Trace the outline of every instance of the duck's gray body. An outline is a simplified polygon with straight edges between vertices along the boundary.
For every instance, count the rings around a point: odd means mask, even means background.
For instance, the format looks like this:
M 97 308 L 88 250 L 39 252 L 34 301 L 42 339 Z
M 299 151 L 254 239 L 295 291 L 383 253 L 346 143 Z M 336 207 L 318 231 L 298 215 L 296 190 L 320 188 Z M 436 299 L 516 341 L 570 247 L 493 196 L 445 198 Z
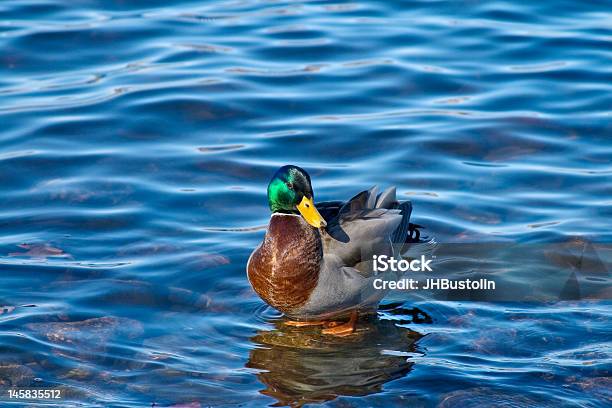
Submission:
M 359 194 L 347 202 L 324 202 L 316 206 L 327 222 L 327 228 L 319 232 L 323 247 L 323 256 L 317 283 L 304 304 L 287 314 L 292 318 L 302 320 L 326 319 L 345 315 L 356 309 L 361 313 L 373 312 L 388 291 L 374 288 L 374 279 L 397 280 L 401 273 L 390 271 L 378 274 L 373 271 L 373 255 L 389 255 L 399 259 L 405 244 L 410 238 L 410 217 L 413 205 L 408 201 L 399 203 L 396 198 L 396 192 L 394 187 L 377 195 L 377 188 L 374 187 Z M 301 223 L 306 222 L 299 216 Z

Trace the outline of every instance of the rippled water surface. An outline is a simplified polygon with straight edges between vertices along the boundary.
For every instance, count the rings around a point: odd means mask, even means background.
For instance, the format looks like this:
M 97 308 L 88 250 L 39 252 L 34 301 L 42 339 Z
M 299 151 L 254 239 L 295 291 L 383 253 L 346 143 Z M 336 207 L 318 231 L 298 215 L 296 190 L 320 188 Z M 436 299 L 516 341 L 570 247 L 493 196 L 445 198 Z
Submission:
M 11 0 L 0 2 L 0 404 L 24 405 L 6 398 L 11 387 L 51 387 L 63 389 L 66 399 L 57 406 L 174 407 L 295 405 L 325 403 L 331 406 L 592 406 L 612 404 L 610 372 L 611 294 L 575 301 L 520 303 L 453 302 L 429 299 L 410 300 L 398 292 L 385 301 L 377 319 L 362 321 L 356 334 L 345 338 L 322 337 L 317 328 L 290 328 L 252 292 L 244 274 L 247 257 L 263 236 L 269 214 L 264 189 L 275 168 L 291 162 L 309 170 L 318 200 L 345 199 L 374 184 L 397 185 L 400 197 L 414 201 L 413 219 L 439 242 L 609 243 L 612 237 L 612 63 L 612 6 L 604 1 L 489 2 L 473 1 L 108 1 Z M 530 268 L 528 258 L 515 268 Z

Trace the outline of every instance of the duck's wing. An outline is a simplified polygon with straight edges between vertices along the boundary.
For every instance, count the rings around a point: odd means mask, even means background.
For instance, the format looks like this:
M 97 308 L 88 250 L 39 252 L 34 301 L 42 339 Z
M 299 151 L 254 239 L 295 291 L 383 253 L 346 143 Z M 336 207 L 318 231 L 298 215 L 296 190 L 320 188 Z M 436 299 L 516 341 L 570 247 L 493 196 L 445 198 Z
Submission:
M 335 218 L 336 218 L 338 214 L 340 209 L 344 203 L 343 201 L 327 201 L 325 202 L 320 202 L 316 203 L 316 207 L 319 212 L 328 224 Z
M 328 223 L 325 234 L 323 234 L 324 254 L 336 256 L 341 259 L 343 266 L 356 268 L 364 275 L 370 274 L 368 265 L 372 263 L 372 255 L 392 255 L 399 252 L 409 236 L 410 226 L 409 221 L 413 205 L 408 201 L 401 203 L 397 201 L 395 187 L 390 188 L 379 194 L 377 188 L 373 187 L 358 194 L 346 202 L 334 202 L 322 203 L 320 211 Z

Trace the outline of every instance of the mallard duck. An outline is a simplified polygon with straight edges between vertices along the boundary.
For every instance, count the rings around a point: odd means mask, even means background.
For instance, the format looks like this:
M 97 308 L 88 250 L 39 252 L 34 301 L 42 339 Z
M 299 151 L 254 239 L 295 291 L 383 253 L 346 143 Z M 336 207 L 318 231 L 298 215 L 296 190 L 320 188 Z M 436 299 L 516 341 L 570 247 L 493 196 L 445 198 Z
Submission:
M 374 273 L 372 266 L 372 254 L 400 255 L 407 242 L 418 240 L 418 226 L 409 223 L 412 207 L 410 201 L 398 202 L 394 186 L 379 194 L 376 187 L 361 192 L 346 202 L 339 201 L 315 203 L 310 175 L 303 169 L 293 165 L 282 166 L 274 175 L 267 188 L 269 206 L 272 213 L 264 239 L 251 255 L 247 264 L 247 275 L 253 289 L 266 302 L 292 319 L 286 323 L 294 326 L 323 325 L 323 334 L 348 335 L 353 332 L 359 314 L 375 312 L 386 291 L 374 289 L 373 279 L 395 280 L 399 277 L 396 272 Z M 343 325 L 334 320 L 348 317 L 349 321 Z

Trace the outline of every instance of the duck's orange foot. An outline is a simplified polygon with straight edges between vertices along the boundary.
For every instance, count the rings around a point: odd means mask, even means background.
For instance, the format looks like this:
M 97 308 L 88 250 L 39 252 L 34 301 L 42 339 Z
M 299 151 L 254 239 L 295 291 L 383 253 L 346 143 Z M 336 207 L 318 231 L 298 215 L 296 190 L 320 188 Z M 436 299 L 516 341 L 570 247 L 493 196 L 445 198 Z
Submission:
M 288 326 L 299 327 L 320 326 L 326 324 L 326 322 L 322 321 L 294 321 L 288 320 L 290 321 L 285 321 L 284 324 Z
M 341 337 L 348 336 L 354 333 L 358 315 L 357 311 L 353 311 L 348 322 L 343 324 L 337 324 L 336 322 L 328 323 L 322 331 L 323 334 L 332 335 Z

